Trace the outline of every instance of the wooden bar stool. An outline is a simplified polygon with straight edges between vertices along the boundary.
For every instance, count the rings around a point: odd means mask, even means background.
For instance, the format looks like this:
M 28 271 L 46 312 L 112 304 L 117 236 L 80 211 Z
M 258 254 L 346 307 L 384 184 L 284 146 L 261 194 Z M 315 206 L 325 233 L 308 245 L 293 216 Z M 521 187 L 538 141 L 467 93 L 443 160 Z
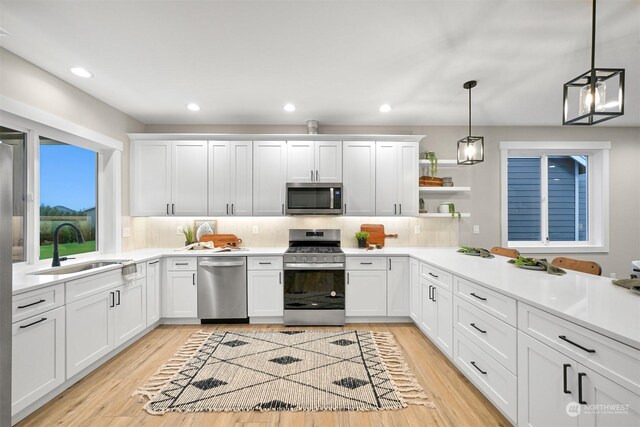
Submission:
M 516 249 L 512 249 L 500 247 L 494 247 L 489 251 L 493 254 L 499 255 L 512 258 L 516 258 L 521 254 Z
M 554 266 L 566 269 L 583 272 L 591 274 L 600 276 L 602 273 L 602 268 L 598 263 L 591 261 L 580 260 L 563 257 L 557 257 L 551 262 Z

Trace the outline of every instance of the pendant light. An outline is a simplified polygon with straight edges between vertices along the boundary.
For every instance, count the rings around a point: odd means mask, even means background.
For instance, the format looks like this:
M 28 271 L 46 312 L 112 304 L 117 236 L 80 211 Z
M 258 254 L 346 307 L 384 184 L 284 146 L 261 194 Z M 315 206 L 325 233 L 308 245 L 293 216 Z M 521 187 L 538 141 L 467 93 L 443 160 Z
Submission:
M 477 81 L 473 80 L 464 83 L 463 88 L 469 90 L 469 121 L 468 136 L 462 139 L 457 142 L 457 164 L 462 165 L 471 165 L 485 161 L 484 160 L 484 138 L 481 136 L 472 136 L 471 131 L 471 89 L 477 85 Z
M 568 82 L 563 85 L 563 125 L 592 125 L 620 116 L 624 115 L 624 89 L 625 69 L 595 68 L 595 59 L 596 17 L 596 0 L 593 0 L 592 7 L 591 61 L 591 69 Z

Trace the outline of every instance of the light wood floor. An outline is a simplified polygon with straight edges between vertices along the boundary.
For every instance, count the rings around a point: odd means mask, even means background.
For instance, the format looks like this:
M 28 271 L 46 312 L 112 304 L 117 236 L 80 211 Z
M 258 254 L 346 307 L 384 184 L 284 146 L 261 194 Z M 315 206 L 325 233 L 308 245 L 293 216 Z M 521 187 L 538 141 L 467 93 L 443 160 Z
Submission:
M 395 411 L 353 412 L 258 412 L 236 413 L 170 413 L 160 416 L 146 414 L 138 397 L 131 397 L 132 392 L 149 378 L 161 364 L 165 363 L 192 333 L 197 330 L 282 329 L 282 326 L 228 325 L 167 325 L 157 328 L 21 422 L 18 426 L 107 426 L 112 427 L 137 425 L 144 426 L 293 426 L 506 426 L 511 425 L 474 386 L 467 381 L 445 357 L 411 324 L 349 324 L 344 329 L 354 329 L 392 332 L 402 348 L 413 371 L 437 409 L 414 406 Z

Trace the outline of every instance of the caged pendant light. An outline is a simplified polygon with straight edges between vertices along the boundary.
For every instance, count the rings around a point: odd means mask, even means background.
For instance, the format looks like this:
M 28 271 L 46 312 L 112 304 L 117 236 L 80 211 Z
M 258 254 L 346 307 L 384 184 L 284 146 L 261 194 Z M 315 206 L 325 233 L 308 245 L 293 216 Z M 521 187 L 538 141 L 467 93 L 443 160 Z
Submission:
M 484 138 L 481 136 L 472 136 L 471 129 L 471 89 L 477 85 L 477 81 L 474 80 L 464 83 L 463 88 L 468 89 L 469 93 L 469 121 L 468 136 L 462 139 L 457 142 L 457 164 L 462 165 L 471 165 L 485 161 L 484 160 Z
M 591 61 L 591 69 L 568 82 L 563 85 L 563 125 L 592 125 L 624 115 L 624 91 L 625 69 L 601 68 L 595 68 L 596 7 L 596 0 L 593 0 L 592 7 Z

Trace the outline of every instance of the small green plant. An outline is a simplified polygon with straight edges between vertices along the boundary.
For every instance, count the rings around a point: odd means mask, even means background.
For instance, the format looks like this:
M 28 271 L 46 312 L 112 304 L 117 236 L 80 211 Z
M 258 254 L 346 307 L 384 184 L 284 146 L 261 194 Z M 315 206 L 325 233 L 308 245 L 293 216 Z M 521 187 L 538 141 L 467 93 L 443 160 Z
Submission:
M 461 213 L 456 211 L 454 203 L 448 203 L 449 209 L 449 213 L 450 213 L 452 218 L 453 218 L 457 215 L 460 222 L 461 218 Z
M 430 151 L 426 153 L 427 159 L 429 160 L 430 164 L 430 175 L 431 177 L 435 177 L 438 171 L 438 158 L 435 152 Z
M 365 231 L 360 231 L 355 233 L 355 238 L 358 240 L 364 240 L 368 239 L 369 235 L 369 233 Z
M 185 239 L 185 243 L 188 245 L 194 243 L 196 243 L 196 234 L 195 227 L 191 226 L 186 226 L 183 228 L 183 232 Z

